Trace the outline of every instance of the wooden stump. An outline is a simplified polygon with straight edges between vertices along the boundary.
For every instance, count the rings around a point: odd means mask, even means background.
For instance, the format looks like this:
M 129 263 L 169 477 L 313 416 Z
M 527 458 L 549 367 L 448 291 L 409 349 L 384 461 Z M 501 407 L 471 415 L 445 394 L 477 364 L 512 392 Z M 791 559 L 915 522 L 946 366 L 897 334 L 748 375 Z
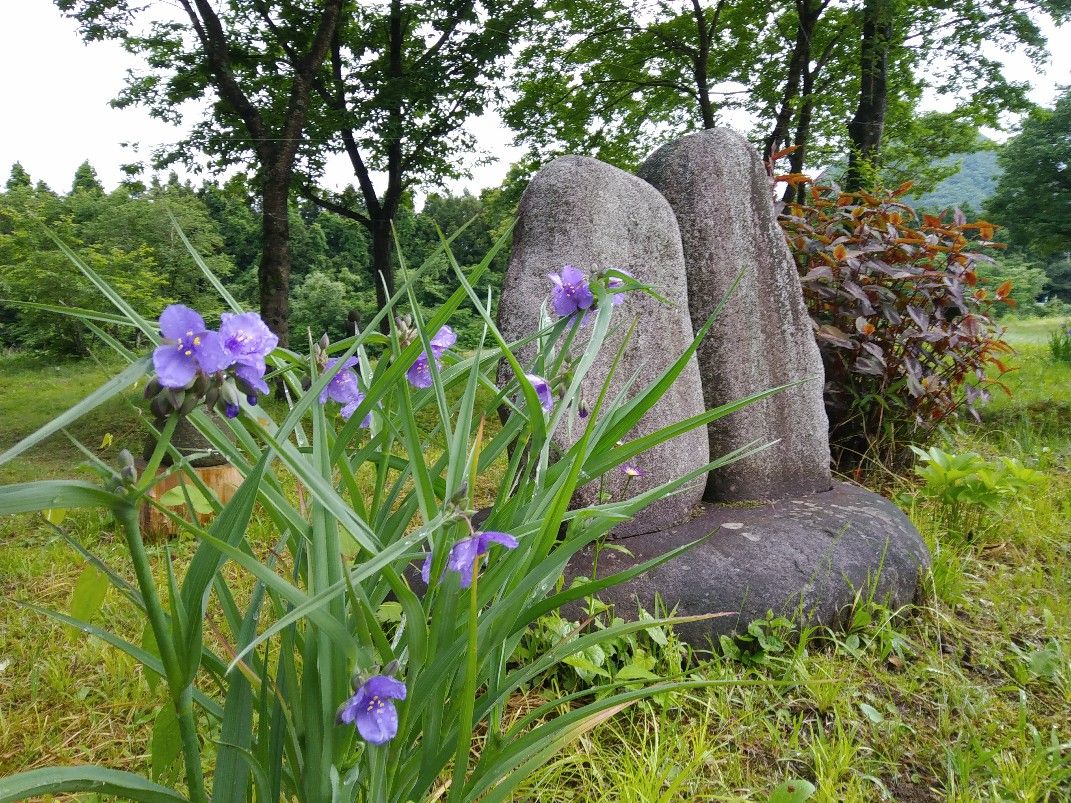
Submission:
M 233 466 L 228 464 L 206 467 L 198 467 L 192 469 L 212 492 L 223 505 L 230 500 L 243 480 L 241 473 Z M 139 513 L 139 522 L 143 540 L 158 541 L 172 538 L 179 533 L 179 526 L 162 512 L 146 502 L 141 505 Z M 147 495 L 157 502 L 170 490 L 185 482 L 191 494 L 197 492 L 197 486 L 182 472 L 175 472 L 156 482 Z M 172 508 L 177 514 L 185 518 L 189 516 L 188 506 L 184 504 Z M 203 526 L 211 520 L 211 514 L 197 514 L 198 523 Z

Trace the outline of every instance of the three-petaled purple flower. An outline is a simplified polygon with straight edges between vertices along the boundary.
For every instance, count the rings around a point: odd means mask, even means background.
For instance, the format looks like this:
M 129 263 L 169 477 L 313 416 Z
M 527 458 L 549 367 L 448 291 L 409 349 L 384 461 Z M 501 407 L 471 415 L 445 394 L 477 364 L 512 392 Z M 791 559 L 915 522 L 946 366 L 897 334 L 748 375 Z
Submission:
M 160 330 L 166 341 L 153 351 L 153 363 L 160 385 L 167 388 L 185 388 L 194 380 L 199 370 L 206 374 L 213 374 L 223 370 L 231 364 L 221 345 L 221 339 L 217 333 L 207 330 L 203 318 L 195 311 L 183 305 L 173 304 L 167 307 L 160 316 Z
M 320 393 L 319 400 L 322 405 L 330 399 L 342 405 L 340 412 L 341 416 L 346 420 L 350 418 L 364 399 L 364 394 L 360 391 L 357 375 L 352 369 L 358 362 L 357 358 L 349 357 Z M 326 366 L 327 371 L 333 369 L 338 362 L 337 358 L 328 359 Z M 371 413 L 367 413 L 360 426 L 368 428 L 371 423 Z
M 486 554 L 492 542 L 502 545 L 509 549 L 517 548 L 518 542 L 515 537 L 505 532 L 488 531 L 478 532 L 474 535 L 456 542 L 451 549 L 447 558 L 446 570 L 457 572 L 460 576 L 460 586 L 467 589 L 472 582 L 474 563 L 478 557 Z M 421 574 L 425 584 L 429 583 L 433 556 L 429 552 L 423 565 Z
M 546 379 L 535 375 L 526 373 L 525 377 L 532 385 L 543 409 L 548 412 L 553 406 L 553 398 L 550 386 Z
M 429 388 L 432 384 L 432 378 L 429 365 L 429 358 L 427 352 L 422 352 L 407 372 L 406 376 L 411 385 L 418 388 Z M 430 341 L 431 351 L 437 367 L 441 364 L 440 359 L 443 352 L 455 344 L 457 340 L 456 334 L 449 325 L 442 327 Z
M 362 738 L 372 744 L 381 745 L 393 738 L 397 734 L 398 718 L 393 700 L 405 700 L 407 692 L 405 685 L 396 679 L 383 675 L 375 675 L 366 680 L 340 708 L 337 715 L 337 721 L 341 724 L 355 724 Z
M 561 317 L 566 317 L 578 312 L 590 309 L 594 303 L 594 297 L 591 291 L 586 275 L 581 271 L 572 265 L 565 265 L 559 273 L 549 273 L 548 278 L 552 281 L 551 298 L 551 305 L 555 313 Z
M 630 461 L 621 465 L 620 469 L 627 477 L 631 478 L 644 477 L 647 473 L 644 469 L 640 468 L 635 461 Z
M 268 393 L 269 389 L 263 378 L 266 370 L 265 358 L 278 344 L 278 338 L 265 324 L 255 311 L 240 314 L 222 313 L 219 340 L 224 353 L 234 366 L 235 375 L 251 388 L 263 394 Z

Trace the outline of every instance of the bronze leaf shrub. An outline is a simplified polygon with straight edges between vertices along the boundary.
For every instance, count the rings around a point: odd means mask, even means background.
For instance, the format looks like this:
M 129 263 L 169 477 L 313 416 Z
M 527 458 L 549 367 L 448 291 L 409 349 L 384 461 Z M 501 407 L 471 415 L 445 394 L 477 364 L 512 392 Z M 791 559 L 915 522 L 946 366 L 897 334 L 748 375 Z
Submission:
M 993 244 L 994 226 L 984 221 L 968 223 L 959 210 L 938 216 L 920 215 L 900 199 L 911 188 L 908 183 L 893 191 L 845 192 L 834 186 L 819 186 L 801 175 L 786 177 L 798 189 L 794 197 L 803 201 L 783 205 L 780 221 L 800 273 L 804 295 L 826 369 L 825 400 L 835 458 L 842 467 L 856 465 L 864 455 L 887 461 L 894 459 L 907 443 L 924 441 L 938 424 L 964 411 L 977 417 L 976 405 L 988 399 L 990 386 L 1003 386 L 998 377 L 1008 370 L 999 355 L 1011 351 L 992 315 L 995 304 L 1010 303 L 1010 282 L 988 289 L 975 270 Z

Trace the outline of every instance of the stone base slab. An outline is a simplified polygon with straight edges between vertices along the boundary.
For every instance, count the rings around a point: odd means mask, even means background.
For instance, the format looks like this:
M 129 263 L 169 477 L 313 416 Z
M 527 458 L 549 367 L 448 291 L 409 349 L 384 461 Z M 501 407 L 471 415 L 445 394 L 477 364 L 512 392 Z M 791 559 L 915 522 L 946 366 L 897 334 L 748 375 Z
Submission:
M 729 612 L 733 615 L 680 626 L 676 632 L 695 647 L 705 649 L 719 635 L 745 629 L 750 622 L 764 618 L 768 610 L 809 623 L 837 626 L 858 597 L 871 598 L 894 608 L 915 600 L 920 578 L 930 567 L 930 554 L 921 536 L 904 513 L 889 500 L 868 490 L 839 482 L 829 491 L 752 506 L 703 504 L 687 522 L 667 530 L 614 539 L 614 545 L 627 547 L 632 556 L 604 547 L 599 555 L 598 576 L 604 577 L 711 534 L 708 539 L 679 556 L 630 581 L 599 593 L 600 599 L 615 606 L 616 613 L 626 619 L 635 615 L 638 605 L 653 613 L 657 595 L 666 609 L 682 615 Z M 591 576 L 593 549 L 589 548 L 572 559 L 566 580 L 579 575 Z M 573 618 L 581 614 L 578 608 L 566 612 Z

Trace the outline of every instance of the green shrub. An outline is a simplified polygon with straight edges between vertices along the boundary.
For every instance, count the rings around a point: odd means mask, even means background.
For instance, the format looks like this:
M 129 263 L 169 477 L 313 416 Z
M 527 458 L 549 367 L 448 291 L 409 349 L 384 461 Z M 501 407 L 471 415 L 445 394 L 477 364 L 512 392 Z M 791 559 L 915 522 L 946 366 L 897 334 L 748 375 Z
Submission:
M 1009 502 L 1024 491 L 1045 482 L 1045 475 L 1024 465 L 1015 458 L 1004 457 L 991 461 L 974 452 L 955 454 L 946 452 L 935 446 L 925 450 L 912 446 L 921 463 L 914 469 L 923 482 L 920 491 L 920 496 L 936 501 L 940 506 L 939 520 L 950 533 L 962 536 L 978 535 L 987 524 L 990 514 L 1001 514 Z
M 849 465 L 868 455 L 887 460 L 903 455 L 902 443 L 925 440 L 939 423 L 962 411 L 977 415 L 975 405 L 988 399 L 988 388 L 1006 368 L 997 355 L 1010 351 L 992 317 L 994 305 L 1007 303 L 1013 288 L 1009 281 L 987 289 L 976 268 L 989 258 L 982 252 L 992 244 L 993 226 L 983 221 L 969 225 L 958 212 L 952 219 L 918 214 L 899 198 L 911 188 L 906 184 L 894 192 L 844 193 L 835 187 L 811 186 L 805 203 L 787 204 L 780 220 L 800 273 L 805 302 L 812 318 L 825 369 L 825 401 L 835 459 Z

